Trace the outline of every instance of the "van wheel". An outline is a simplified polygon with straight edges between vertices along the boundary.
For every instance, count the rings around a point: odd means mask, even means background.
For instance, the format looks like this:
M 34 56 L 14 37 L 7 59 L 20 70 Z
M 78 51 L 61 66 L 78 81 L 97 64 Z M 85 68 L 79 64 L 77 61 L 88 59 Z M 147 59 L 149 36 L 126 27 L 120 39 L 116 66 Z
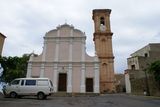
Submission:
M 44 93 L 42 92 L 40 92 L 37 94 L 37 98 L 40 100 L 44 99 L 45 97 Z
M 11 98 L 16 98 L 17 97 L 17 93 L 13 92 L 11 92 L 10 95 Z

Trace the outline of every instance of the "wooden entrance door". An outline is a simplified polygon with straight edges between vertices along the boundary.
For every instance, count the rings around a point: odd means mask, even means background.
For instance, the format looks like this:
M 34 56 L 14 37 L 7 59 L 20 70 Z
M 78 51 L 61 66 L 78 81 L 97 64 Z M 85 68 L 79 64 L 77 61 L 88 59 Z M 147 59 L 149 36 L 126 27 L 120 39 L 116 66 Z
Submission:
M 58 87 L 58 91 L 66 91 L 67 87 L 67 74 L 65 73 L 60 73 L 59 76 Z
M 93 92 L 93 78 L 86 78 L 86 92 Z

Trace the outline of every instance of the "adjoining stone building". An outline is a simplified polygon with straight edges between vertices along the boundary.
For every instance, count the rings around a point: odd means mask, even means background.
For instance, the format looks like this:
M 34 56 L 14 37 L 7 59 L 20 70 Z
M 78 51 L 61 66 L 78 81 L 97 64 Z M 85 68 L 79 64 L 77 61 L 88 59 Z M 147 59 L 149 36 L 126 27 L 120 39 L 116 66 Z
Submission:
M 28 63 L 27 77 L 47 77 L 51 79 L 53 83 L 55 92 L 78 93 L 84 93 L 88 92 L 95 93 L 111 92 L 115 91 L 114 80 L 114 58 L 112 50 L 112 34 L 110 27 L 110 19 L 109 21 L 111 10 L 109 9 L 94 9 L 93 12 L 93 18 L 95 26 L 94 40 L 95 44 L 96 55 L 92 57 L 86 53 L 86 48 L 85 44 L 86 38 L 85 33 L 75 28 L 71 25 L 65 24 L 61 25 L 56 28 L 46 33 L 44 37 L 44 43 L 43 50 L 42 54 L 38 55 L 32 54 Z
M 4 43 L 6 36 L 1 33 L 0 34 L 0 55 L 1 57 L 2 53 Z
M 156 95 L 160 94 L 159 92 L 158 94 L 158 87 L 155 85 L 157 85 L 152 75 L 148 74 L 145 70 L 148 66 L 148 65 L 157 60 L 160 60 L 160 43 L 151 43 L 137 51 L 132 54 L 131 53 L 131 57 L 127 59 L 128 67 L 127 71 L 126 69 L 125 71 L 126 91 L 127 93 L 140 94 L 145 94 L 143 93 L 148 92 L 148 94 L 155 95 Z

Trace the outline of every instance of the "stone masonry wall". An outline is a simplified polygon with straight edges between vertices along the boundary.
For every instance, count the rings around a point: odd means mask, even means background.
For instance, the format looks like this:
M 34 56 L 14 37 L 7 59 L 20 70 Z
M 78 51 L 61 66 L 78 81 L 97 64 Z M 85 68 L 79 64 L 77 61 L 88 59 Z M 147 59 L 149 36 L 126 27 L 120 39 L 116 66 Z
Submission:
M 132 94 L 140 95 L 144 95 L 144 90 L 147 90 L 146 86 L 147 86 L 146 80 L 145 76 L 144 78 L 140 78 L 132 79 L 131 82 L 131 86 Z M 157 82 L 154 80 L 153 76 L 149 76 L 151 77 L 148 77 L 148 83 L 149 91 L 151 96 L 160 96 L 160 90 L 159 90 Z

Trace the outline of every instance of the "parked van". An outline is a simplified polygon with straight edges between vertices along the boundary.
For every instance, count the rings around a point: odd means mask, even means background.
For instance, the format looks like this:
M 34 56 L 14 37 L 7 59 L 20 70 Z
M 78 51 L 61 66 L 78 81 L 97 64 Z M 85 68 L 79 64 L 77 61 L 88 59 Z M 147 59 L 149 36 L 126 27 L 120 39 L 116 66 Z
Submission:
M 53 91 L 53 86 L 52 81 L 47 78 L 16 78 L 18 79 L 14 79 L 9 85 L 7 85 L 3 88 L 3 92 L 5 96 L 9 96 L 13 98 L 24 96 L 32 95 L 33 96 L 37 96 L 38 99 L 43 99 L 50 95 L 51 95 L 51 94 Z

